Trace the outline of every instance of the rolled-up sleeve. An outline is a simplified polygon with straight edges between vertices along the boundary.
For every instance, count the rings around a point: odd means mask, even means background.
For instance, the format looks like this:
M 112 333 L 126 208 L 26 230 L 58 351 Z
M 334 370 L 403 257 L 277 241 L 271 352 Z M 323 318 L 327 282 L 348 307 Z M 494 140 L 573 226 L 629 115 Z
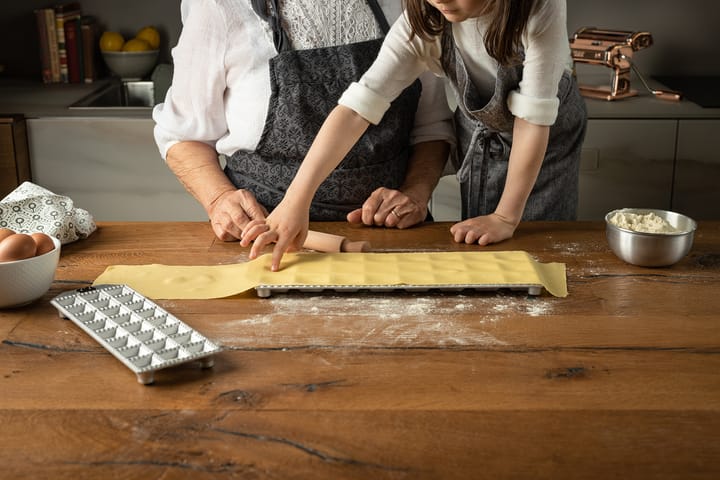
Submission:
M 199 141 L 212 145 L 228 131 L 223 97 L 226 86 L 225 80 L 224 61 L 226 27 L 224 17 L 206 0 L 197 0 L 190 2 L 186 0 L 183 4 L 183 29 L 177 45 L 172 52 L 174 67 L 173 80 L 164 100 L 153 109 L 152 117 L 155 122 L 154 137 L 161 155 L 164 159 L 170 147 L 182 141 Z
M 338 103 L 351 109 L 360 115 L 369 122 L 376 125 L 381 121 L 385 113 L 389 108 L 391 103 L 387 98 L 377 93 L 362 83 L 358 82 L 353 82 L 341 96 Z
M 522 79 L 517 90 L 510 92 L 507 101 L 508 109 L 516 116 L 538 125 L 552 125 L 556 119 L 560 101 L 557 96 L 559 82 L 564 72 L 571 68 L 571 61 L 566 19 L 566 5 L 564 0 L 545 0 L 537 3 L 522 39 L 525 50 Z
M 429 71 L 428 60 L 439 56 L 439 46 L 433 43 L 427 44 L 416 37 L 408 42 L 410 28 L 404 15 L 401 15 L 393 25 L 385 39 L 376 60 L 359 81 L 351 84 L 338 101 L 339 104 L 352 109 L 372 124 L 378 124 L 395 98 L 419 76 L 423 84 L 422 94 L 416 115 L 414 129 L 411 135 L 411 144 L 434 140 L 445 140 L 454 144 L 454 136 L 451 119 L 452 113 L 447 104 L 442 80 Z

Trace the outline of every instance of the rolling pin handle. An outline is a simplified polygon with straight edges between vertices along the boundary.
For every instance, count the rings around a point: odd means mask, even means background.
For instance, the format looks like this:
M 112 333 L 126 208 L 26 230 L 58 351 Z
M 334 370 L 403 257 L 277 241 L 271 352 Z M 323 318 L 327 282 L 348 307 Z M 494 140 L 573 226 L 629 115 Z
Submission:
M 303 246 L 302 247 L 320 252 L 340 252 L 342 244 L 346 239 L 341 236 L 309 230 Z
M 348 241 L 346 238 L 341 245 L 341 252 L 370 252 L 370 243 L 366 241 Z
M 341 252 L 365 252 L 370 251 L 370 244 L 366 241 L 349 241 L 346 237 L 320 232 L 309 230 L 303 246 L 305 248 L 322 252 L 330 253 Z

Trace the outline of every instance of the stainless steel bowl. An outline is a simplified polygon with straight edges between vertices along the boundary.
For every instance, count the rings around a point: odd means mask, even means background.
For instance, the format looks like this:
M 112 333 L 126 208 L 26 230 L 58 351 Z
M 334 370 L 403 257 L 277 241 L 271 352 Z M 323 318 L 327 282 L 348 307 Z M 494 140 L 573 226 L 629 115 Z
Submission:
M 686 256 L 691 249 L 694 239 L 694 233 L 697 226 L 694 220 L 682 214 L 665 210 L 626 208 L 609 212 L 605 217 L 607 239 L 611 249 L 621 260 L 634 265 L 648 267 L 660 267 L 674 264 Z M 643 214 L 654 213 L 680 231 L 677 233 L 645 233 L 618 227 L 609 220 L 617 213 L 624 213 Z

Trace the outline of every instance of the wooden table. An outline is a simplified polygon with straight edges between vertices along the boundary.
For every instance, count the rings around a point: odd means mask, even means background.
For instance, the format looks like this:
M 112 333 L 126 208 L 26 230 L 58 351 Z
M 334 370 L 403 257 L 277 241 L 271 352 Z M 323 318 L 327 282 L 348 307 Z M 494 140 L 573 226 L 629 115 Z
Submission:
M 64 246 L 55 282 L 42 300 L 23 308 L 0 311 L 0 478 L 262 478 L 285 479 L 565 478 L 720 479 L 720 222 L 700 222 L 691 254 L 671 268 L 640 268 L 625 264 L 608 251 L 602 223 L 523 223 L 512 240 L 486 249 L 527 251 L 540 261 L 567 264 L 568 298 L 509 291 L 407 293 L 288 293 L 261 299 L 251 292 L 227 299 L 156 302 L 224 348 L 211 370 L 188 364 L 156 372 L 154 385 L 139 385 L 134 374 L 70 321 L 61 319 L 48 300 L 64 291 L 88 284 L 110 264 L 215 264 L 247 261 L 247 250 L 234 243 L 219 243 L 205 223 L 105 223 L 88 239 Z M 455 244 L 448 233 L 449 224 L 438 223 L 404 231 L 351 228 L 343 224 L 315 224 L 311 227 L 370 241 L 376 250 L 474 250 L 481 247 Z

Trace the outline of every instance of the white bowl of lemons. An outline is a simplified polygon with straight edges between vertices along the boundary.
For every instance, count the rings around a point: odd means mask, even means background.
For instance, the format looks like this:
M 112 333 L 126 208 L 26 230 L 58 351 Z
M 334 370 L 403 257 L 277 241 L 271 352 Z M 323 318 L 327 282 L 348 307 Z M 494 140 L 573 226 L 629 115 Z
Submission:
M 142 27 L 134 38 L 126 40 L 119 32 L 107 31 L 102 34 L 99 41 L 101 53 L 105 63 L 111 72 L 125 81 L 140 80 L 151 73 L 157 62 L 159 51 L 160 37 L 158 31 L 153 27 Z

